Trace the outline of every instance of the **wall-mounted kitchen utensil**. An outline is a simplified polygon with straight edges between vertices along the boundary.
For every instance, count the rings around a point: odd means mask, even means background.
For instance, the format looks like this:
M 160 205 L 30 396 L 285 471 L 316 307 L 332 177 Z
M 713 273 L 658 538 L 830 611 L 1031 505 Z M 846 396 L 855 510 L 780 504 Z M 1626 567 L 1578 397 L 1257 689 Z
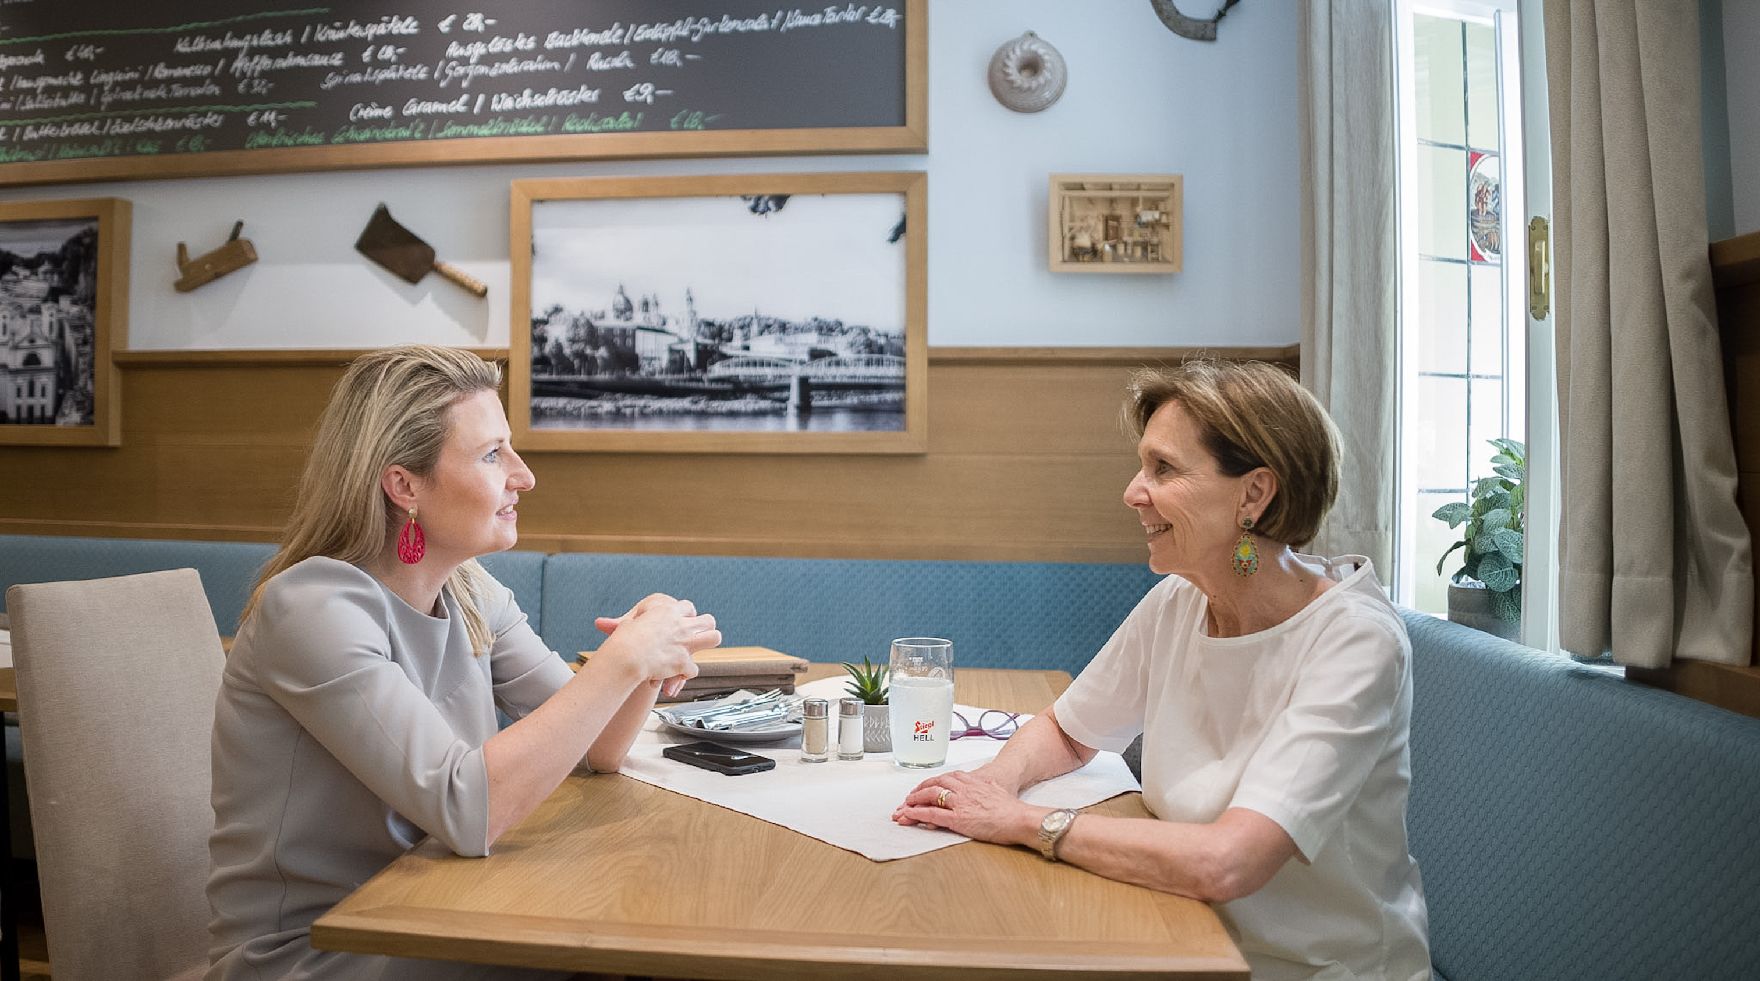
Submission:
M 189 292 L 229 273 L 257 261 L 258 257 L 251 241 L 239 237 L 244 221 L 238 220 L 225 244 L 191 261 L 185 243 L 178 242 L 176 261 L 181 274 L 174 284 L 175 289 L 181 292 Z
M 356 249 L 394 274 L 412 284 L 418 283 L 429 271 L 434 271 L 479 297 L 485 296 L 488 289 L 485 284 L 461 270 L 437 259 L 433 248 L 391 217 L 387 206 L 380 204 L 355 244 Z

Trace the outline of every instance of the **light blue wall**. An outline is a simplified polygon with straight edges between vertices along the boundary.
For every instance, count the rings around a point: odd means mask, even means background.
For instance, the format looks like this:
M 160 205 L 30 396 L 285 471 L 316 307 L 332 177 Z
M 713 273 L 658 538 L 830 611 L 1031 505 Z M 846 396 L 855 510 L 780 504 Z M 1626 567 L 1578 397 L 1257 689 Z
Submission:
M 1755 0 L 1722 0 L 1722 49 L 1725 55 L 1725 66 L 1728 148 L 1735 235 L 1760 231 L 1760 3 Z
M 1700 11 L 1702 99 L 1702 131 L 1709 239 L 1713 241 L 1729 238 L 1736 233 L 1731 168 L 1730 122 L 1724 30 L 1723 0 L 1700 0 Z M 1739 4 L 1753 0 L 1734 0 Z
M 1242 4 L 1230 12 L 1215 43 L 1195 43 L 1167 31 L 1144 0 L 933 0 L 929 6 L 929 152 L 925 155 L 861 155 L 521 164 L 112 183 L 0 191 L 0 199 L 117 195 L 134 201 L 129 345 L 139 349 L 372 347 L 414 341 L 501 347 L 509 338 L 509 181 L 534 177 L 920 170 L 928 173 L 928 340 L 934 346 L 1026 346 L 1286 345 L 1299 339 L 1300 215 L 1297 7 L 1282 0 Z M 1184 271 L 1176 275 L 1074 275 L 1049 273 L 1046 207 L 1051 172 L 1179 173 L 1184 175 Z M 380 201 L 448 259 L 491 286 L 485 303 L 432 276 L 409 288 L 355 254 L 351 243 Z M 1059 48 L 1070 66 L 1064 99 L 1043 113 L 1023 115 L 1001 108 L 988 92 L 985 67 L 997 47 L 1030 29 Z M 222 241 L 238 218 L 261 261 L 193 293 L 174 292 L 176 243 L 200 253 Z

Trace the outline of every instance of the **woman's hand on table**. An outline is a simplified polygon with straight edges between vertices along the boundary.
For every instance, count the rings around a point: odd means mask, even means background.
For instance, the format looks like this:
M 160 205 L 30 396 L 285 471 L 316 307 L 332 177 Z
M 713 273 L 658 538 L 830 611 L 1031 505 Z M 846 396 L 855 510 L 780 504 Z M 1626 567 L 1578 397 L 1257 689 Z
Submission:
M 644 598 L 622 616 L 596 618 L 595 626 L 610 636 L 599 653 L 633 661 L 646 682 L 659 682 L 667 695 L 675 694 L 686 681 L 699 672 L 691 654 L 720 646 L 721 634 L 712 615 L 699 613 L 691 602 L 656 593 Z
M 924 781 L 911 791 L 892 815 L 894 821 L 905 826 L 924 825 L 946 829 L 976 840 L 1005 844 L 1031 844 L 1036 841 L 1040 822 L 1050 809 L 1026 804 L 1015 792 L 984 773 L 984 767 L 971 772 L 957 771 L 941 774 Z

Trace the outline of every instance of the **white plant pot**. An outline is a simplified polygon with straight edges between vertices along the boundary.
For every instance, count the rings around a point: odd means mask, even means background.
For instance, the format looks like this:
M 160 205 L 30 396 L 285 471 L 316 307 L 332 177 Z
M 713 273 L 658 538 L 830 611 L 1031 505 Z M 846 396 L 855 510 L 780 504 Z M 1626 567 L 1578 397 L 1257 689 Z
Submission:
M 865 752 L 874 753 L 890 752 L 892 748 L 890 730 L 889 705 L 864 705 L 863 730 Z

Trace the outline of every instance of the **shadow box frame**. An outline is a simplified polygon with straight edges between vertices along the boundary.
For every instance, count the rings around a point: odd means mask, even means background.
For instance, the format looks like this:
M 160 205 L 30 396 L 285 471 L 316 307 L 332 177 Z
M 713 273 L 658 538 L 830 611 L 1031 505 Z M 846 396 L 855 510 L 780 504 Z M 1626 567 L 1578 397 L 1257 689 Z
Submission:
M 0 423 L 0 446 L 119 446 L 121 442 L 120 376 L 114 354 L 126 348 L 132 202 L 122 198 L 102 197 L 98 198 L 0 202 L 0 226 L 16 223 L 91 220 L 97 224 L 97 263 L 92 316 L 93 324 L 92 369 L 93 421 L 90 425 L 66 426 L 51 423 Z
M 1169 274 L 1181 272 L 1183 262 L 1183 174 L 1051 174 L 1047 209 L 1049 270 L 1054 273 Z M 1152 240 L 1159 258 L 1077 260 L 1070 252 L 1070 235 L 1077 230 L 1066 220 L 1083 199 L 1134 199 L 1133 215 L 1100 213 L 1086 217 L 1102 219 L 1097 223 L 1089 222 L 1090 248 L 1104 257 L 1113 243 L 1146 247 Z M 1134 228 L 1151 227 L 1154 234 L 1126 237 L 1126 224 Z M 1139 185 L 1135 188 L 1091 188 L 1093 184 Z M 1155 217 L 1147 226 L 1137 217 L 1152 212 Z M 1144 189 L 1142 185 L 1154 185 L 1154 189 Z
M 928 409 L 926 174 L 922 172 L 852 172 L 651 177 L 525 179 L 512 181 L 510 216 L 511 296 L 508 378 L 508 417 L 517 446 L 523 451 L 592 451 L 646 453 L 871 454 L 919 454 L 926 452 Z M 777 431 L 701 429 L 534 428 L 532 415 L 533 307 L 534 278 L 533 210 L 547 202 L 603 200 L 899 194 L 904 203 L 902 308 L 905 386 L 902 429 L 878 431 Z

